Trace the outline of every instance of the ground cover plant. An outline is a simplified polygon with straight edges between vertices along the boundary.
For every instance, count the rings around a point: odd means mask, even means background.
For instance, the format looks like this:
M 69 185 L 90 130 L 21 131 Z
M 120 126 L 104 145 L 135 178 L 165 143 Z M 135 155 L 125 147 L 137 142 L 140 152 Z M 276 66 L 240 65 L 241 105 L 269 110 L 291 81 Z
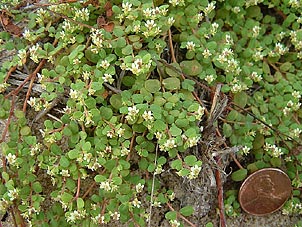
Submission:
M 301 127 L 302 53 L 302 4 L 296 0 L 256 0 L 240 1 L 176 0 L 72 1 L 2 1 L 0 19 L 2 27 L 0 34 L 0 48 L 2 55 L 0 74 L 0 118 L 6 121 L 0 141 L 1 156 L 0 213 L 12 212 L 16 226 L 99 226 L 105 224 L 135 226 L 152 226 L 154 212 L 162 207 L 168 208 L 162 218 L 172 226 L 212 226 L 212 223 L 195 223 L 193 217 L 198 216 L 192 204 L 176 205 L 174 188 L 168 188 L 160 181 L 163 174 L 168 171 L 180 178 L 192 181 L 200 176 L 204 164 L 210 165 L 216 176 L 217 200 L 221 225 L 225 226 L 225 215 L 234 216 L 240 214 L 240 206 L 237 200 L 238 187 L 231 188 L 223 196 L 222 189 L 226 175 L 224 171 L 228 164 L 226 157 L 231 157 L 236 166 L 229 177 L 236 182 L 242 182 L 249 173 L 267 167 L 281 168 L 289 175 L 294 189 L 292 196 L 283 208 L 283 214 L 289 215 L 302 213 L 301 195 L 302 179 Z

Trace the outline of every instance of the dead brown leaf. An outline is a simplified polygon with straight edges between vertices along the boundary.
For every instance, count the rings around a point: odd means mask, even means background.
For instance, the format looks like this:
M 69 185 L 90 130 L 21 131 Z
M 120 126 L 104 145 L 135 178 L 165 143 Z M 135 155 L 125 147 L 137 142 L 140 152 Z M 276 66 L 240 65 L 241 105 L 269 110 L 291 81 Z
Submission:
M 0 21 L 5 31 L 6 31 L 13 35 L 19 36 L 23 33 L 22 32 L 21 28 L 13 23 L 8 14 L 5 10 L 2 10 L 0 16 Z
M 106 24 L 106 20 L 104 16 L 99 16 L 97 19 L 97 24 L 99 28 L 101 28 Z
M 102 27 L 108 32 L 112 32 L 114 28 L 114 23 L 112 22 L 110 22 L 106 24 Z
M 111 17 L 113 14 L 112 8 L 112 4 L 108 1 L 108 3 L 107 1 L 104 7 L 104 8 L 106 11 L 106 17 Z

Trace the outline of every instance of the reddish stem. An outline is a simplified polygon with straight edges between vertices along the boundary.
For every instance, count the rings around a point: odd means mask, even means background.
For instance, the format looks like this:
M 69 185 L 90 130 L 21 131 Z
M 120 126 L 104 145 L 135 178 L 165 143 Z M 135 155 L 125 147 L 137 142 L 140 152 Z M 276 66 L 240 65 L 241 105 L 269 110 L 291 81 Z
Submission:
M 223 185 L 221 181 L 221 174 L 219 170 L 220 169 L 216 169 L 215 176 L 216 174 L 216 182 L 218 190 L 218 204 L 220 220 L 220 227 L 226 227 L 226 220 L 224 208 L 223 191 Z M 219 165 L 221 164 L 221 160 L 218 156 L 215 158 L 217 162 L 217 165 Z

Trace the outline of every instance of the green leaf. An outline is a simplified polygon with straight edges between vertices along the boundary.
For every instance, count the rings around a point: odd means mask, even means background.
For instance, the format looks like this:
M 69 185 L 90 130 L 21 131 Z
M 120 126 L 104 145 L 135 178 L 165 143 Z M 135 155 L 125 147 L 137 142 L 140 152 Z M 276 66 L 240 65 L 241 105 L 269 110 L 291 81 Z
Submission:
M 99 108 L 100 112 L 101 117 L 102 117 L 107 120 L 110 120 L 112 118 L 113 114 L 113 112 L 111 108 L 105 107 L 103 106 Z
M 147 169 L 149 173 L 150 172 L 154 172 L 155 168 L 155 167 L 154 163 L 150 163 Z
M 242 92 L 236 93 L 234 96 L 234 103 L 240 107 L 243 108 L 246 106 L 248 100 L 248 96 L 243 90 Z
M 271 71 L 270 73 L 270 68 L 268 64 L 264 61 L 263 63 L 263 67 L 261 68 L 263 68 L 263 72 L 266 74 L 270 75 Z
M 174 124 L 172 124 L 172 126 L 169 131 L 170 131 L 171 135 L 174 137 L 181 135 L 182 131 L 180 128 L 179 128 Z
M 181 208 L 179 212 L 184 216 L 187 216 L 185 217 L 192 215 L 194 212 L 194 208 L 191 206 L 186 206 L 182 208 Z
M 33 190 L 37 193 L 41 193 L 42 191 L 42 187 L 40 183 L 38 182 L 34 182 L 32 185 Z
M 113 94 L 110 98 L 110 103 L 113 108 L 118 109 L 121 107 L 122 107 L 122 98 L 120 94 Z
M 240 181 L 244 180 L 247 176 L 248 171 L 246 170 L 248 169 L 240 169 L 238 170 L 234 172 L 233 172 L 231 176 L 232 180 L 236 181 Z
M 193 155 L 188 155 L 190 156 L 186 156 L 184 160 L 187 165 L 192 166 L 197 162 L 197 158 Z
M 77 209 L 80 210 L 83 208 L 84 208 L 84 206 L 85 204 L 83 199 L 81 198 L 77 198 Z
M 214 227 L 213 223 L 212 222 L 208 222 L 205 226 L 206 227 Z
M 190 123 L 188 119 L 184 118 L 185 119 L 177 119 L 175 122 L 176 125 L 180 128 L 186 128 L 189 124 Z
M 140 36 L 136 35 L 129 35 L 128 38 L 131 42 L 136 42 L 140 40 Z
M 180 81 L 179 79 L 175 77 L 170 77 L 172 78 L 167 78 L 162 81 L 163 86 L 167 89 L 170 90 L 176 90 L 180 89 Z
M 177 216 L 177 212 L 175 211 L 170 211 L 165 214 L 165 218 L 169 220 L 175 220 Z
M 158 165 L 164 165 L 166 163 L 167 159 L 165 157 L 161 156 L 162 157 L 159 157 L 157 161 Z
M 153 79 L 148 79 L 150 80 L 146 80 L 145 83 L 145 89 L 151 93 L 154 93 L 160 90 L 161 86 L 161 84 L 159 80 Z
M 79 156 L 79 150 L 73 149 L 74 150 L 70 150 L 68 153 L 68 157 L 71 159 L 77 159 Z
M 230 137 L 232 134 L 232 130 L 233 132 L 231 125 L 227 123 L 224 123 L 223 126 L 223 135 L 226 137 Z
M 113 30 L 113 34 L 117 37 L 121 37 L 125 34 L 124 29 L 122 26 L 115 26 Z
M 253 142 L 253 149 L 254 149 L 256 150 L 261 148 L 264 144 L 264 136 L 262 134 L 258 133 L 257 133 Z
M 274 158 L 271 158 L 270 162 L 273 167 L 281 167 L 282 161 L 282 159 L 277 157 L 272 157 Z
M 31 130 L 29 126 L 25 126 L 21 128 L 20 133 L 22 136 L 25 136 L 30 134 Z
M 72 201 L 73 197 L 74 196 L 68 193 L 64 192 L 62 196 L 61 197 L 62 201 L 67 204 Z
M 126 55 L 130 55 L 134 52 L 133 51 L 132 45 L 127 45 L 126 47 L 122 48 L 122 54 L 128 56 Z
M 121 185 L 122 183 L 122 178 L 120 177 L 114 177 L 113 176 L 112 181 L 115 185 Z
M 182 69 L 185 74 L 191 76 L 195 76 L 199 75 L 202 71 L 202 67 L 200 63 L 196 60 L 191 60 L 193 61 L 182 61 L 180 64 L 180 65 Z
M 182 161 L 178 159 L 177 159 L 171 162 L 171 168 L 176 169 L 178 171 L 182 169 Z
M 98 183 L 106 181 L 106 177 L 102 175 L 96 175 L 94 178 L 95 182 Z
M 280 67 L 280 69 L 282 72 L 286 72 L 290 70 L 292 66 L 292 63 L 288 62 L 283 63 Z
M 158 131 L 164 131 L 166 129 L 166 125 L 164 121 L 160 120 L 156 120 L 154 123 L 154 129 Z
M 68 159 L 64 156 L 62 156 L 60 160 L 60 165 L 65 168 L 67 168 L 68 167 L 70 163 Z
M 181 70 L 180 65 L 177 63 L 171 63 L 170 66 L 172 67 L 165 67 L 165 71 L 169 76 L 174 77 L 179 77 Z
M 2 172 L 2 177 L 6 182 L 9 181 L 9 174 L 6 172 Z

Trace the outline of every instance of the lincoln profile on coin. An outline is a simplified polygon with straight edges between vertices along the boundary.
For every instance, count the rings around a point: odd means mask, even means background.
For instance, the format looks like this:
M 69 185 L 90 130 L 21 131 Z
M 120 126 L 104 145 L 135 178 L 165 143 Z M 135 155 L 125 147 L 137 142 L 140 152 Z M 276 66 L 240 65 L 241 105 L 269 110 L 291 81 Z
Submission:
M 262 213 L 270 212 L 280 205 L 280 201 L 281 202 L 281 204 L 283 199 L 281 195 L 276 195 L 275 192 L 275 187 L 276 187 L 274 183 L 268 174 L 267 174 L 260 176 L 257 180 L 257 184 L 252 185 L 254 196 L 248 201 L 246 201 L 244 205 L 247 210 L 261 211 Z

